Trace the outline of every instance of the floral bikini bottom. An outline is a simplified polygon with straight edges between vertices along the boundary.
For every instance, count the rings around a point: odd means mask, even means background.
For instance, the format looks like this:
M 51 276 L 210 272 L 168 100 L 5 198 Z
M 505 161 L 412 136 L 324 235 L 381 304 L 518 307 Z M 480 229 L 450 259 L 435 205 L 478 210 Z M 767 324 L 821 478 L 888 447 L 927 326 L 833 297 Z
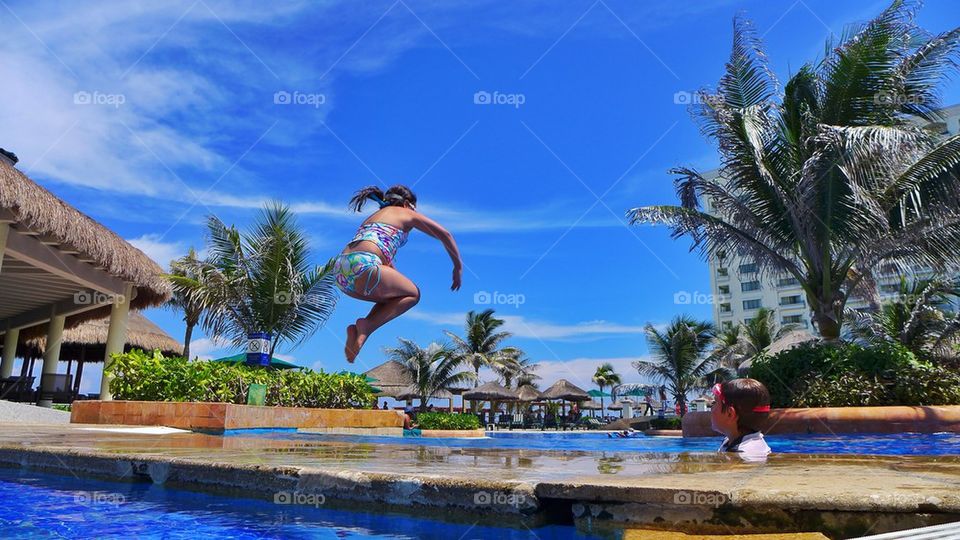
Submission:
M 335 259 L 333 269 L 338 287 L 345 292 L 351 292 L 366 296 L 371 294 L 380 283 L 380 267 L 382 262 L 379 256 L 371 252 L 357 251 L 348 253 L 342 253 Z M 361 292 L 356 289 L 356 280 L 364 275 L 368 276 L 366 285 Z

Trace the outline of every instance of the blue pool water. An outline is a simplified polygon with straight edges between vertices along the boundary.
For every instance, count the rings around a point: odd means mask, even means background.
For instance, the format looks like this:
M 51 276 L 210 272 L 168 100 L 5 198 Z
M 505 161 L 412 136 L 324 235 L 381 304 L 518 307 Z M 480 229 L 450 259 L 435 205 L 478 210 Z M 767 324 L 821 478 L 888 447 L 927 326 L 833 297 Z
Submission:
M 644 452 L 676 453 L 689 452 L 716 452 L 723 438 L 648 437 L 639 434 L 629 439 L 609 438 L 604 433 L 590 432 L 491 432 L 488 438 L 445 439 L 324 435 L 297 433 L 291 430 L 236 430 L 226 432 L 225 436 L 254 436 L 288 440 L 360 442 L 391 444 L 409 444 L 429 446 L 453 446 L 471 448 L 509 448 L 563 451 Z M 765 438 L 773 451 L 779 453 L 891 455 L 960 455 L 960 433 L 921 434 L 915 433 L 877 435 L 861 434 L 847 434 L 839 436 L 809 435 L 776 435 Z
M 276 504 L 263 500 L 228 497 L 171 489 L 144 483 L 128 484 L 50 475 L 0 467 L 0 537 L 15 539 L 187 539 L 226 538 L 247 539 L 276 538 L 352 540 L 360 538 L 462 540 L 495 538 L 516 539 L 538 538 L 544 540 L 588 539 L 570 526 L 549 526 L 530 529 L 453 524 L 401 515 L 365 513 L 363 507 L 353 511 Z

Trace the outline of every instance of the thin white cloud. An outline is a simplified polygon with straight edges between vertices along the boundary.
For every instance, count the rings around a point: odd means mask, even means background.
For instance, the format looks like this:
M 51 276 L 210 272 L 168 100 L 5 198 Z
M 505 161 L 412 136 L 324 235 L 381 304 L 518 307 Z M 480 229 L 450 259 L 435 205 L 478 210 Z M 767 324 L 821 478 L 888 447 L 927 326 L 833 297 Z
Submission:
M 605 363 L 610 363 L 621 377 L 622 383 L 651 383 L 648 379 L 640 376 L 631 363 L 646 357 L 613 357 L 609 358 L 580 357 L 564 360 L 537 360 L 538 368 L 535 372 L 542 378 L 538 381 L 542 390 L 560 379 L 565 379 L 587 390 L 597 387 L 592 381 L 593 375 L 599 366 Z M 604 390 L 609 392 L 609 387 Z
M 164 269 L 169 269 L 169 265 L 171 261 L 184 255 L 188 251 L 182 243 L 173 241 L 169 242 L 164 242 L 159 234 L 146 234 L 136 238 L 126 240 L 135 247 L 141 250 Z
M 573 338 L 639 334 L 644 333 L 644 325 L 626 325 L 599 320 L 568 324 L 564 324 L 532 319 L 517 315 L 506 315 L 498 313 L 498 317 L 504 320 L 504 329 L 518 338 L 525 338 L 543 340 L 559 340 Z M 447 326 L 458 328 L 463 325 L 465 315 L 461 313 L 441 313 L 418 310 L 414 310 L 405 315 L 411 318 L 442 326 Z

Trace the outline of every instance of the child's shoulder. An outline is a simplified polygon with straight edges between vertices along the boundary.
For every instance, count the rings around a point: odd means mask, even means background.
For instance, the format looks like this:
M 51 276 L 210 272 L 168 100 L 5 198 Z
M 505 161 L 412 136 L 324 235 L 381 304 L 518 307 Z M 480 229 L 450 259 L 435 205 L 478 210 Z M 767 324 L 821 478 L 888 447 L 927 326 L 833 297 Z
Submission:
M 744 436 L 737 446 L 737 451 L 742 453 L 758 455 L 759 454 L 765 455 L 771 452 L 770 448 L 761 432 L 756 432 Z

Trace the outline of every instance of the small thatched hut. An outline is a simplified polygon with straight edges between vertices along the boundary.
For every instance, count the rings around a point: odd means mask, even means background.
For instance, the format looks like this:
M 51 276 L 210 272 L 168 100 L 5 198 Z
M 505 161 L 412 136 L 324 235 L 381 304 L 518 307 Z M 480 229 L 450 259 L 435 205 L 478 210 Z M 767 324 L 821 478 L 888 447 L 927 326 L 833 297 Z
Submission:
M 73 381 L 73 394 L 79 392 L 84 363 L 104 362 L 109 326 L 109 320 L 105 318 L 86 322 L 64 331 L 60 347 L 59 361 L 67 361 L 67 375 L 71 373 L 72 362 L 77 361 L 76 375 Z M 169 356 L 182 356 L 183 348 L 182 344 L 173 338 L 139 312 L 131 312 L 129 316 L 126 342 L 124 346 L 125 353 L 135 348 L 147 351 L 158 350 Z M 32 361 L 43 358 L 46 347 L 46 337 L 42 335 L 22 341 L 18 347 L 18 356 L 24 359 L 23 373 L 32 372 Z

